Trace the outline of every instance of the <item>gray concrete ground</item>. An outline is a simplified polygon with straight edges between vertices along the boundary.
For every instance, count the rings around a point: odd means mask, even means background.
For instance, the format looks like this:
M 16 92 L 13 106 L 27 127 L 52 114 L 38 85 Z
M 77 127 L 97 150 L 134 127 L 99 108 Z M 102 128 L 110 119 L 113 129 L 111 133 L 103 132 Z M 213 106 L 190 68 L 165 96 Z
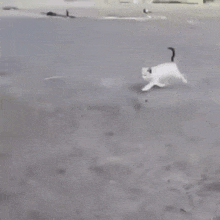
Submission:
M 94 220 L 98 219 L 107 220 L 189 220 L 216 220 L 220 218 L 220 189 L 219 174 L 220 120 L 219 116 L 220 92 L 219 59 L 220 55 L 219 24 L 219 17 L 210 19 L 217 9 L 212 9 L 209 18 L 202 18 L 183 11 L 178 16 L 167 13 L 167 19 L 153 19 L 144 21 L 124 20 L 105 20 L 94 18 L 65 19 L 53 18 L 2 18 L 0 22 L 2 30 L 0 68 L 0 92 L 1 96 L 0 123 L 1 150 L 0 155 L 0 220 Z M 145 84 L 141 78 L 141 67 L 150 66 L 171 60 L 168 45 L 176 48 L 176 62 L 189 81 L 187 85 L 177 83 L 163 89 L 155 88 L 147 93 L 142 93 L 141 89 Z

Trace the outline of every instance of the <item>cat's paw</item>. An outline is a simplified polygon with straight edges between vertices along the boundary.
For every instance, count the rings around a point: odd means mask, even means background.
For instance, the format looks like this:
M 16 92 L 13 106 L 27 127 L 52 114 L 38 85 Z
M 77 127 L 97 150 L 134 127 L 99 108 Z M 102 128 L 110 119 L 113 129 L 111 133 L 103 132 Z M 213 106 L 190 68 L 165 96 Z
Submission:
M 185 79 L 182 80 L 184 81 L 182 82 L 187 83 L 187 80 Z
M 165 84 L 159 83 L 155 84 L 159 87 L 165 87 L 167 85 Z
M 143 92 L 149 91 L 153 86 L 149 85 L 151 86 L 146 86 L 143 88 L 142 89 Z
M 148 89 L 143 88 L 141 89 L 143 92 L 148 91 Z

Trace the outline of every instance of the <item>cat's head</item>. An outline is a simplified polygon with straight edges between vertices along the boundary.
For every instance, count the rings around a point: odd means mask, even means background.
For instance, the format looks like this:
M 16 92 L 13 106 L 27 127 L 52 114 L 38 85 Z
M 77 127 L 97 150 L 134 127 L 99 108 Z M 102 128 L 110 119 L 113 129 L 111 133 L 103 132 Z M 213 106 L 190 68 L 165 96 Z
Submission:
M 151 73 L 152 75 L 152 69 L 148 67 L 144 67 L 146 68 L 142 68 L 142 78 L 145 80 L 150 80 L 152 76 Z

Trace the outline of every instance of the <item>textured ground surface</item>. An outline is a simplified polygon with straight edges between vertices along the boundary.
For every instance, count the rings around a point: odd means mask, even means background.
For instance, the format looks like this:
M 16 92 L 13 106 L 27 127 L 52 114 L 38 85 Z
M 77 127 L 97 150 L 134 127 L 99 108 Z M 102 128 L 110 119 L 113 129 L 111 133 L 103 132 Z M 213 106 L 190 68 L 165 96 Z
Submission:
M 48 18 L 29 19 L 2 18 L 0 22 L 1 28 L 0 89 L 1 98 L 0 121 L 1 145 L 0 160 L 0 220 L 7 220 L 143 220 L 220 220 L 220 168 L 219 164 L 220 154 L 220 88 L 219 62 L 220 52 L 220 37 L 219 18 L 203 19 L 189 15 L 178 20 L 173 15 L 164 20 L 154 19 L 148 21 L 108 20 L 79 18 L 74 20 L 70 19 Z M 161 89 L 156 88 L 147 93 L 142 93 L 141 67 L 154 65 L 171 60 L 167 46 L 174 46 L 177 52 L 176 61 L 181 72 L 185 74 L 189 82 L 187 85 L 177 84 Z

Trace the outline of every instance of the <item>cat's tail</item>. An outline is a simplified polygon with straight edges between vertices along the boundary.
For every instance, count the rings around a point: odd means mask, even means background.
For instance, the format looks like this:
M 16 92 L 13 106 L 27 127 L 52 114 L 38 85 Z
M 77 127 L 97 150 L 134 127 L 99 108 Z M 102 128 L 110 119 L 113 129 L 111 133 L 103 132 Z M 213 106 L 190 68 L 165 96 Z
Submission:
M 175 53 L 175 49 L 172 47 L 168 47 L 168 50 L 169 48 L 172 52 L 171 62 L 174 62 Z

